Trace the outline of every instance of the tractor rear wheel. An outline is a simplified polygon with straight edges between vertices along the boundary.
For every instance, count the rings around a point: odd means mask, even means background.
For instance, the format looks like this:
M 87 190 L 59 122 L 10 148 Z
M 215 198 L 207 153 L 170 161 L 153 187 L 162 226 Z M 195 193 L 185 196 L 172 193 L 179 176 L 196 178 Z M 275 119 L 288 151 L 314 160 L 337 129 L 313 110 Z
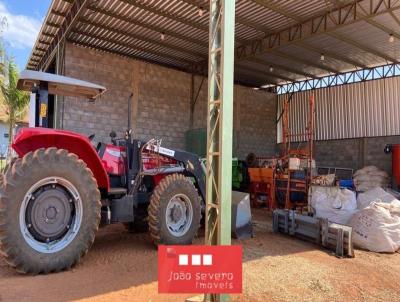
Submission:
M 174 245 L 191 244 L 199 229 L 201 217 L 201 206 L 197 190 L 191 180 L 183 175 L 179 174 L 173 174 L 165 177 L 155 188 L 151 198 L 148 210 L 148 221 L 150 234 L 155 244 L 165 244 Z
M 17 159 L 13 165 L 7 170 L 0 188 L 0 249 L 6 261 L 20 272 L 34 274 L 55 272 L 69 268 L 78 262 L 86 253 L 92 244 L 100 221 L 100 195 L 95 178 L 84 162 L 75 155 L 65 150 L 53 148 L 47 148 L 28 153 L 21 159 Z

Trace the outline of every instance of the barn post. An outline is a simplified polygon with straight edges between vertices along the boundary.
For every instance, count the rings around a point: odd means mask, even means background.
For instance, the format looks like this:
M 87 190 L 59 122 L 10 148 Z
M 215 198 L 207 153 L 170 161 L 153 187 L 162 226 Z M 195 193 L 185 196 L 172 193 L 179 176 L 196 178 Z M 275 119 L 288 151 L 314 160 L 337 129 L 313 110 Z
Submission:
M 207 185 L 206 208 L 206 244 L 213 245 L 231 245 L 231 217 L 232 159 L 233 113 L 233 91 L 234 57 L 235 13 L 235 1 L 223 0 L 210 0 L 209 50 L 208 73 L 208 98 L 207 131 L 207 152 L 206 181 Z M 206 300 L 217 301 L 226 301 L 230 298 L 226 295 L 209 295 Z

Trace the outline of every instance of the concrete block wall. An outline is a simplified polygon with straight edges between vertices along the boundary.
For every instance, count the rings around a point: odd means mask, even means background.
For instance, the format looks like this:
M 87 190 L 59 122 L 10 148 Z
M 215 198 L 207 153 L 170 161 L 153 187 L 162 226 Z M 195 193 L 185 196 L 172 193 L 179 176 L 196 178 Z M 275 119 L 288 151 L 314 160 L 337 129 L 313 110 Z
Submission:
M 276 125 L 275 121 L 276 111 L 276 95 L 262 91 L 247 88 L 239 85 L 235 85 L 234 90 L 233 132 L 233 155 L 241 159 L 245 159 L 247 155 L 252 152 L 259 156 L 266 156 L 271 157 L 275 155 L 277 151 L 276 138 Z M 194 113 L 194 128 L 202 128 L 206 127 L 207 110 L 207 95 L 208 83 L 205 79 L 200 90 Z M 194 90 L 196 95 L 201 83 L 201 77 L 195 77 L 195 81 Z
M 387 136 L 385 137 L 376 137 L 360 138 L 336 140 L 318 141 L 315 142 L 315 158 L 318 166 L 326 166 L 333 167 L 350 168 L 356 170 L 368 165 L 374 165 L 391 174 L 392 160 L 391 154 L 384 154 L 384 147 L 388 144 L 400 144 L 400 136 Z
M 185 133 L 190 127 L 190 97 L 191 75 L 183 72 L 140 61 L 123 58 L 112 54 L 102 53 L 67 43 L 65 58 L 65 75 L 89 81 L 105 86 L 109 90 L 93 104 L 82 99 L 69 97 L 65 99 L 63 125 L 64 129 L 76 131 L 87 135 L 95 133 L 97 141 L 109 141 L 109 132 L 114 129 L 121 137 L 127 126 L 128 103 L 127 98 L 133 91 L 132 110 L 132 126 L 135 136 L 141 139 L 162 138 L 165 147 L 185 149 Z M 276 129 L 275 125 L 276 107 L 276 95 L 254 90 L 246 87 L 235 85 L 234 102 L 234 155 L 243 158 L 250 152 L 254 152 L 258 155 L 267 156 L 274 156 L 276 149 Z M 207 87 L 206 79 L 202 87 L 195 107 L 194 128 L 202 128 L 206 127 Z M 195 94 L 200 84 L 201 77 L 195 76 Z
M 109 134 L 111 130 L 115 130 L 120 137 L 126 128 L 128 107 L 127 98 L 131 91 L 132 74 L 133 65 L 131 61 L 115 56 L 108 55 L 91 50 L 82 48 L 67 44 L 66 48 L 65 65 L 65 75 L 88 81 L 105 86 L 108 90 L 102 97 L 93 102 L 89 102 L 85 99 L 74 97 L 67 97 L 64 101 L 63 128 L 88 135 L 96 133 L 96 141 L 104 140 L 109 142 Z
M 237 156 L 243 158 L 248 154 L 252 152 L 259 156 L 271 157 L 277 155 L 276 140 L 276 96 L 272 94 L 261 91 L 243 89 L 243 87 L 237 87 L 236 94 L 239 100 L 239 104 L 237 106 L 238 116 L 238 123 L 236 123 L 237 135 Z M 266 136 L 266 132 L 271 134 Z
M 317 165 L 318 166 L 348 168 L 356 169 L 362 165 L 361 160 L 362 162 L 361 154 L 362 150 L 360 148 L 360 139 L 347 139 L 345 140 L 339 140 L 317 141 L 315 143 L 315 157 Z
M 374 165 L 386 171 L 391 175 L 392 167 L 392 154 L 384 154 L 384 147 L 388 144 L 400 144 L 400 136 L 389 136 L 387 137 L 378 137 L 366 138 L 364 143 L 365 147 L 364 152 L 364 165 Z
M 139 96 L 136 119 L 136 133 L 141 139 L 162 138 L 163 145 L 175 148 L 184 149 L 185 145 L 185 131 L 189 129 L 189 106 L 190 77 L 185 73 L 145 63 L 138 63 L 143 67 L 140 75 Z

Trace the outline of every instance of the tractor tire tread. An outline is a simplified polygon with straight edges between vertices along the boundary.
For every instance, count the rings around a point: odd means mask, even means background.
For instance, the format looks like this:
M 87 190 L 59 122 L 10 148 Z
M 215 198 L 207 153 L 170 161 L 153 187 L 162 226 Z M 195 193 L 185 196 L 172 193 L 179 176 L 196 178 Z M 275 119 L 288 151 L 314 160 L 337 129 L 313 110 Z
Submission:
M 198 198 L 198 193 L 196 188 L 189 178 L 181 174 L 174 173 L 163 178 L 153 191 L 148 209 L 148 222 L 150 235 L 155 245 L 164 244 L 190 244 L 197 232 L 200 226 L 201 214 L 200 205 L 200 201 Z M 193 236 L 182 241 L 173 242 L 166 237 L 165 231 L 163 235 L 161 224 L 161 207 L 163 202 L 162 197 L 168 190 L 172 190 L 179 191 L 183 184 L 189 185 L 195 198 L 193 207 L 196 207 L 196 215 L 193 215 L 192 229 L 194 230 Z
M 16 268 L 17 272 L 31 274 L 45 274 L 53 272 L 57 272 L 68 269 L 75 265 L 87 252 L 93 243 L 100 221 L 100 211 L 101 207 L 100 196 L 96 180 L 93 176 L 93 174 L 83 161 L 78 158 L 75 154 L 70 153 L 66 150 L 51 147 L 46 149 L 42 148 L 28 153 L 22 158 L 18 158 L 4 173 L 3 180 L 0 184 L 0 245 L 1 253 L 8 264 Z M 12 228 L 10 221 L 13 219 L 19 221 L 19 219 L 14 219 L 19 215 L 13 203 L 19 203 L 23 201 L 13 200 L 13 194 L 26 183 L 26 179 L 30 177 L 35 171 L 44 170 L 50 165 L 59 165 L 66 169 L 75 169 L 79 172 L 81 177 L 79 180 L 80 184 L 78 190 L 84 192 L 85 196 L 93 196 L 88 200 L 82 200 L 84 211 L 81 227 L 76 238 L 70 244 L 76 241 L 74 252 L 70 248 L 66 252 L 68 246 L 59 252 L 58 257 L 44 265 L 38 261 L 37 253 L 25 243 L 25 246 L 19 246 L 16 239 L 19 235 L 19 228 Z M 85 217 L 89 220 L 84 221 Z M 84 227 L 85 231 L 80 230 Z M 30 259 L 29 255 L 33 255 Z

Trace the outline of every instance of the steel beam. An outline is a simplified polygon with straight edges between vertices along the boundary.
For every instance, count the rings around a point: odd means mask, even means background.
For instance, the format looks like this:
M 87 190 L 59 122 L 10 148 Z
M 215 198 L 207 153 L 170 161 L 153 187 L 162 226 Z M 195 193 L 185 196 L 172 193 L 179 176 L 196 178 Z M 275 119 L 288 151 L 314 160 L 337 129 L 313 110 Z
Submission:
M 55 28 L 57 28 L 57 29 L 61 27 L 61 26 L 60 24 L 48 21 L 44 23 L 46 24 L 45 25 Z
M 292 67 L 288 67 L 283 65 L 277 64 L 273 62 L 264 60 L 265 59 L 253 58 L 249 58 L 248 60 L 258 64 L 260 65 L 264 65 L 265 67 L 269 66 L 273 66 L 274 68 L 278 69 L 306 77 L 311 78 L 316 78 L 317 76 L 313 74 L 305 72 L 305 71 L 297 69 Z
M 375 27 L 388 34 L 389 36 L 390 34 L 392 35 L 398 39 L 400 39 L 400 34 L 385 26 L 380 23 L 377 22 L 373 20 L 367 20 L 367 22 Z
M 64 127 L 64 96 L 56 95 L 54 97 L 54 109 L 53 122 L 54 128 L 59 129 L 63 129 Z M 65 73 L 65 49 L 66 43 L 65 39 L 61 41 L 60 41 L 57 47 L 56 59 L 55 64 L 56 62 L 56 74 L 59 75 L 64 75 Z
M 206 203 L 206 244 L 215 245 L 231 245 L 231 209 L 232 153 L 233 119 L 233 92 L 235 17 L 235 1 L 225 0 L 210 0 L 209 56 L 208 81 L 207 147 L 206 182 L 207 186 Z M 209 301 L 227 301 L 229 296 L 223 295 L 209 295 Z
M 395 13 L 391 11 L 389 14 L 391 15 L 391 16 L 395 21 L 398 25 L 399 27 L 400 25 L 400 21 L 399 17 L 398 17 L 394 14 Z
M 288 12 L 282 8 L 279 7 L 271 1 L 265 0 L 251 0 L 254 2 L 268 9 L 269 10 L 273 11 L 290 19 L 296 19 L 296 16 L 295 16 L 289 12 Z
M 134 51 L 138 51 L 163 58 L 163 57 L 176 62 L 184 62 L 188 67 L 191 63 L 191 61 L 184 59 L 180 56 L 176 56 L 153 50 L 140 46 L 133 42 L 121 42 L 121 40 L 117 38 L 109 37 L 100 34 L 88 33 L 84 31 L 72 30 L 71 33 L 77 34 L 98 40 L 101 42 L 106 42 L 111 43 L 120 47 L 128 49 Z
M 289 93 L 314 89 L 338 86 L 338 85 L 349 84 L 374 80 L 385 78 L 395 77 L 400 75 L 400 64 L 393 63 L 391 64 L 385 65 L 372 68 L 342 73 L 310 80 L 308 80 L 292 83 L 282 85 L 278 85 L 278 94 Z
M 339 54 L 334 53 L 328 50 L 318 48 L 310 45 L 310 44 L 300 41 L 294 43 L 298 45 L 300 45 L 299 46 L 317 54 L 318 54 L 318 60 L 322 53 L 327 57 L 329 57 L 336 60 L 341 61 L 356 67 L 364 68 L 368 68 L 369 67 L 362 63 L 346 57 Z
M 391 29 L 378 22 L 377 22 L 372 19 L 367 19 L 366 22 L 379 29 L 388 34 L 392 34 L 395 37 L 399 39 L 400 39 L 400 35 Z M 338 7 L 343 6 L 343 4 L 341 0 L 331 0 L 331 1 L 334 5 Z M 393 12 L 391 11 L 390 13 L 392 17 L 395 16 Z M 366 13 L 365 9 L 363 9 L 364 13 Z M 393 19 L 396 21 L 396 18 Z M 400 25 L 400 21 L 398 24 Z
M 278 81 L 276 76 L 270 77 L 272 76 L 263 76 L 259 73 L 252 71 L 246 69 L 248 68 L 244 68 L 236 65 L 234 69 L 240 71 L 234 75 L 237 77 L 245 76 L 249 79 L 250 78 L 255 80 L 255 82 L 262 83 L 261 85 L 268 85 L 266 84 L 275 85 L 279 85 Z
M 263 33 L 267 33 L 271 31 L 270 30 L 264 26 L 261 25 L 257 23 L 247 19 L 239 16 L 236 16 L 236 23 L 239 24 L 240 24 L 258 31 Z M 184 2 L 190 4 L 195 7 L 199 9 L 201 8 L 206 11 L 208 12 L 209 10 L 210 9 L 206 6 L 202 6 L 200 5 L 202 4 L 195 0 L 181 0 Z
M 65 13 L 64 13 L 60 11 L 58 11 L 54 9 L 52 9 L 51 12 L 53 14 L 60 17 L 65 17 Z
M 156 15 L 161 16 L 166 18 L 186 25 L 200 30 L 203 31 L 207 31 L 208 29 L 207 27 L 198 22 L 195 22 L 179 16 L 177 14 L 173 14 L 165 10 L 162 10 L 157 8 L 153 5 L 147 5 L 143 4 L 138 1 L 130 0 L 118 0 L 120 1 L 129 4 L 133 6 L 152 13 Z M 239 43 L 243 44 L 247 41 L 238 38 L 236 39 Z
M 49 45 L 52 43 L 43 40 L 39 40 L 38 43 L 39 44 Z
M 90 1 L 91 0 L 76 0 L 72 3 L 71 7 L 65 15 L 65 17 L 57 32 L 56 36 L 51 42 L 49 46 L 38 67 L 39 71 L 43 69 L 49 64 L 51 60 L 55 55 L 59 42 L 67 38 L 67 36 L 85 10 Z
M 44 32 L 39 35 L 41 35 L 47 37 L 54 38 L 57 36 L 54 34 Z
M 314 61 L 312 61 L 305 59 L 299 58 L 295 58 L 292 56 L 280 51 L 276 50 L 274 50 L 273 54 L 275 55 L 298 63 L 299 62 L 304 64 L 310 66 L 329 72 L 335 73 L 339 73 L 340 71 L 336 69 L 322 64 L 323 63 L 318 63 Z
M 87 19 L 82 18 L 78 21 L 85 25 L 91 25 L 92 27 L 104 29 L 112 33 L 120 35 L 126 37 L 142 41 L 165 48 L 173 50 L 189 56 L 196 57 L 201 59 L 205 57 L 205 54 L 201 52 L 193 50 L 189 50 L 185 48 L 179 47 L 171 43 L 164 41 L 160 41 L 160 39 L 155 39 L 150 37 L 135 33 L 131 31 L 130 32 L 123 30 L 116 29 L 108 26 L 104 26 L 104 24 L 99 22 L 91 21 Z
M 250 73 L 257 74 L 261 76 L 264 76 L 270 79 L 273 78 L 281 79 L 282 80 L 292 82 L 297 81 L 293 78 L 287 77 L 282 75 L 275 72 L 271 72 L 265 71 L 269 69 L 268 65 L 267 67 L 266 65 L 265 69 L 259 68 L 260 67 L 257 68 L 246 66 L 245 67 L 241 61 L 240 63 L 236 64 L 235 69 L 249 70 L 247 71 Z
M 336 8 L 317 16 L 311 18 L 307 20 L 301 20 L 296 16 L 286 11 L 270 1 L 260 0 L 251 0 L 286 17 L 297 21 L 298 23 L 278 32 L 267 35 L 265 38 L 254 40 L 245 45 L 242 45 L 236 48 L 236 58 L 240 60 L 256 56 L 263 53 L 268 52 L 283 46 L 288 45 L 296 41 L 302 41 L 315 35 L 330 33 L 335 30 L 360 21 L 364 21 L 383 14 L 392 12 L 400 9 L 400 1 L 378 0 L 355 0 L 347 5 Z M 342 36 L 346 41 L 350 40 Z
M 326 34 L 330 35 L 338 40 L 346 43 L 362 50 L 369 53 L 382 58 L 389 62 L 398 63 L 399 61 L 393 57 L 382 52 L 357 42 L 351 39 L 335 33 L 331 32 Z
M 157 8 L 155 5 L 151 5 L 143 4 L 147 2 L 145 1 L 123 0 L 119 0 L 119 1 L 140 9 L 146 11 L 150 12 L 153 14 L 167 18 L 186 25 L 199 30 L 206 32 L 208 31 L 208 27 L 198 22 L 195 22 L 179 16 L 177 14 L 173 14 L 169 12 L 166 10 Z
M 178 39 L 192 43 L 204 47 L 208 47 L 206 42 L 196 38 L 182 35 L 173 31 L 168 30 L 160 26 L 144 22 L 137 19 L 126 17 L 104 9 L 96 7 L 91 6 L 87 8 L 92 11 L 100 14 L 106 16 L 134 25 L 157 32 L 161 33 L 163 32 L 166 36 L 170 36 Z
M 30 59 L 34 53 L 35 49 L 35 47 L 39 47 L 39 44 L 50 45 L 50 43 L 48 42 L 43 43 L 41 39 L 41 35 L 44 31 L 44 26 L 42 26 L 38 35 L 35 42 L 35 46 L 32 48 L 26 67 L 30 69 L 36 69 L 39 63 L 33 62 Z M 44 22 L 45 23 L 50 20 L 49 19 L 50 15 L 48 13 Z M 55 2 L 53 1 L 50 6 L 50 10 L 54 8 L 55 4 Z M 69 0 L 71 1 L 73 0 Z

